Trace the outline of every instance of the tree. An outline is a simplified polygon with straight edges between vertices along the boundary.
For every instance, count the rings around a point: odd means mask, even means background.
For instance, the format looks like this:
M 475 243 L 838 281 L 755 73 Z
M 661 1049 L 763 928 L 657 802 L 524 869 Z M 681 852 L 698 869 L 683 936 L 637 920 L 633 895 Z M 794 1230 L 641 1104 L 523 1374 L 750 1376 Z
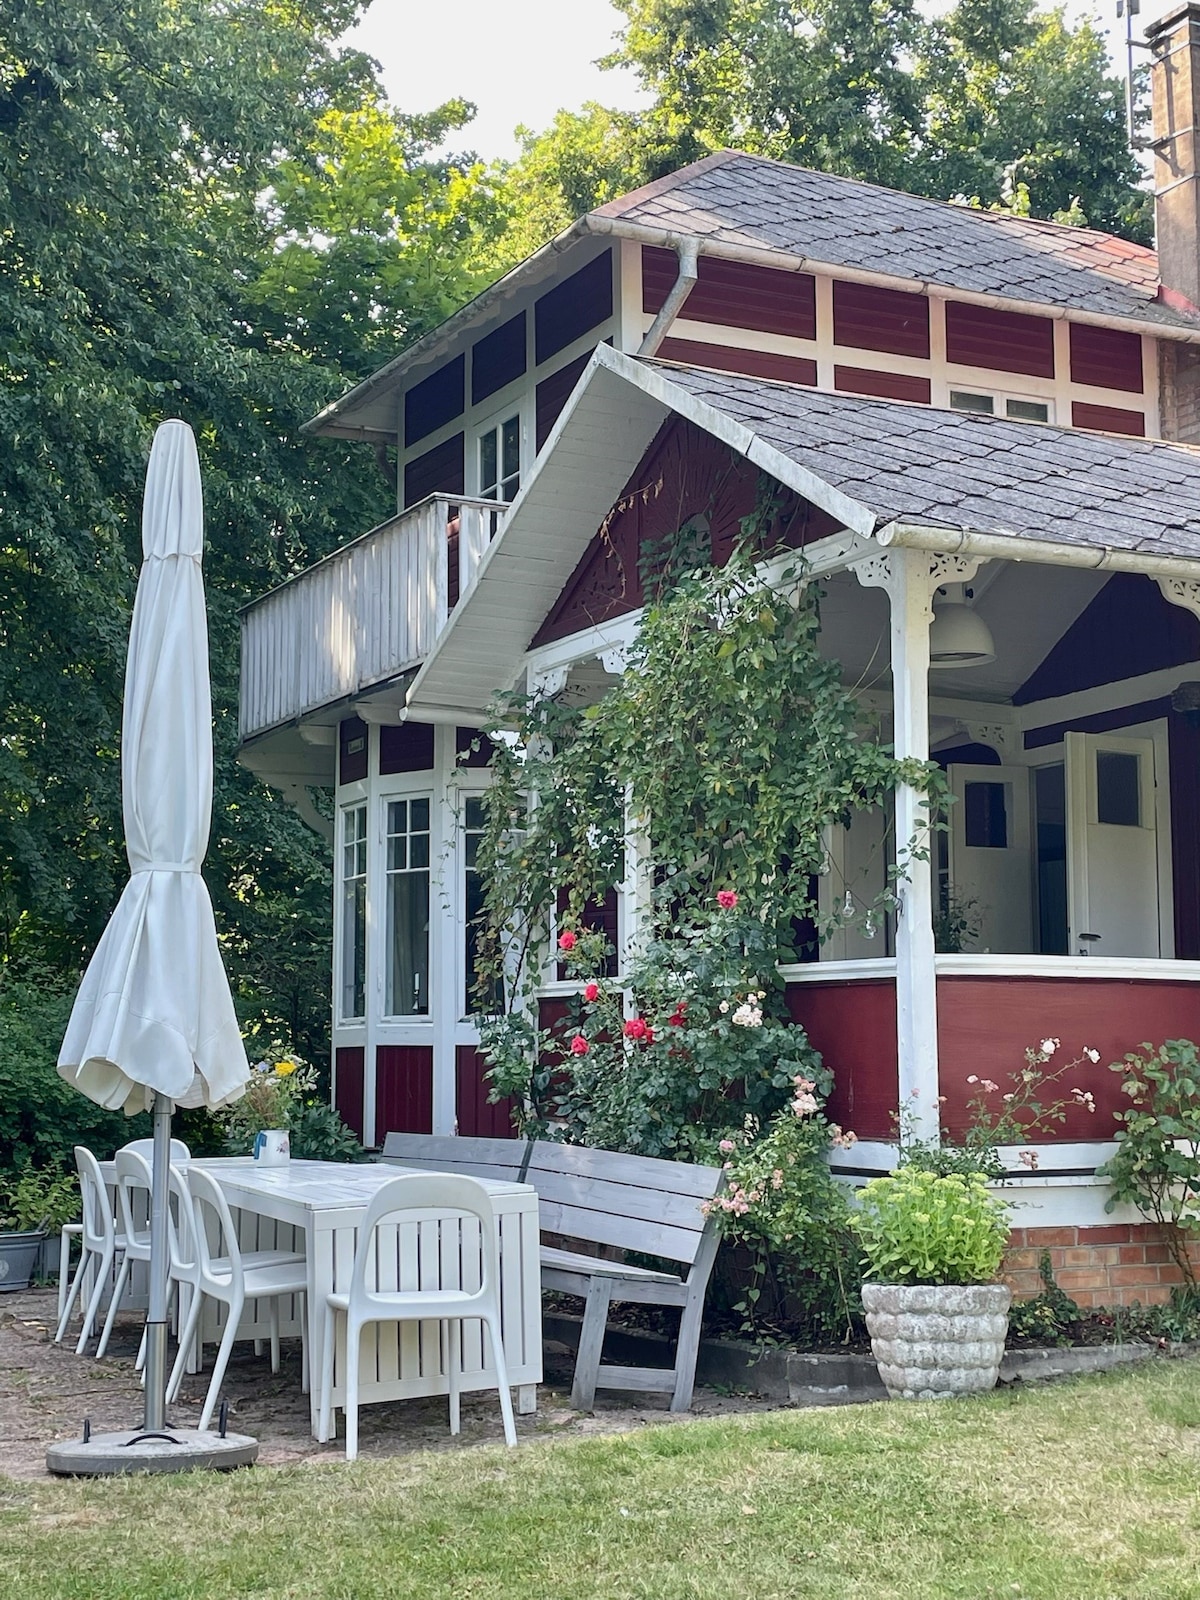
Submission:
M 217 781 L 208 875 L 244 1014 L 288 1025 L 317 1053 L 327 1021 L 329 871 L 326 847 L 272 794 L 235 765 L 239 605 L 388 513 L 393 496 L 369 455 L 337 441 L 301 441 L 298 426 L 357 376 L 391 356 L 478 284 L 461 260 L 477 202 L 489 229 L 495 211 L 476 163 L 427 160 L 429 142 L 463 123 L 470 109 L 459 102 L 420 122 L 387 111 L 370 61 L 333 45 L 358 10 L 357 0 L 298 0 L 269 8 L 254 0 L 129 0 L 121 4 L 47 0 L 9 12 L 0 45 L 0 428 L 8 445 L 0 462 L 0 952 L 8 961 L 75 973 L 94 945 L 124 878 L 117 755 L 124 656 L 140 550 L 140 501 L 150 434 L 164 416 L 181 416 L 197 432 L 204 478 Z M 336 309 L 343 287 L 360 272 L 369 287 L 346 315 Z
M 933 197 L 1062 217 L 1149 241 L 1150 204 L 1126 138 L 1121 80 L 1111 75 L 1102 36 L 1088 20 L 1068 27 L 1061 10 L 1037 12 L 1032 0 L 963 0 L 945 16 L 928 19 L 912 0 L 614 0 L 627 19 L 621 44 L 608 63 L 632 67 L 655 98 L 648 112 L 623 117 L 591 106 L 582 118 L 562 113 L 548 132 L 527 139 L 507 182 L 517 209 L 546 219 L 542 236 L 622 190 L 653 179 L 718 149 L 732 147 Z

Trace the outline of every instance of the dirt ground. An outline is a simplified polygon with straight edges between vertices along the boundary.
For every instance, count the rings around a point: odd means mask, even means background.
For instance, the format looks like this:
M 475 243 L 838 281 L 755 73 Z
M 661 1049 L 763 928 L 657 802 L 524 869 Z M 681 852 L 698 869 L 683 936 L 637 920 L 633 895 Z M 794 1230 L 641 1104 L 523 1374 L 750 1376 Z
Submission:
M 74 1356 L 76 1333 L 55 1346 L 56 1297 L 52 1289 L 0 1294 L 0 1473 L 25 1478 L 45 1476 L 45 1449 L 53 1441 L 81 1437 L 84 1417 L 90 1418 L 93 1432 L 113 1431 L 140 1424 L 144 1397 L 134 1365 L 142 1324 L 138 1314 L 120 1315 L 105 1359 Z M 259 1439 L 261 1464 L 299 1463 L 341 1456 L 341 1444 L 319 1445 L 310 1435 L 308 1398 L 301 1393 L 299 1346 L 285 1341 L 280 1374 L 272 1375 L 268 1354 L 256 1358 L 249 1343 L 236 1343 L 225 1381 L 230 1429 Z M 463 1396 L 461 1437 L 449 1437 L 445 1399 L 408 1400 L 364 1407 L 360 1412 L 360 1449 L 362 1456 L 392 1456 L 420 1449 L 445 1449 L 500 1441 L 503 1436 L 495 1393 Z M 572 1356 L 564 1346 L 547 1344 L 545 1358 L 547 1380 L 539 1389 L 537 1414 L 517 1418 L 518 1436 L 527 1441 L 568 1432 L 577 1435 L 625 1431 L 647 1425 L 686 1421 L 667 1412 L 667 1397 L 650 1397 L 638 1404 L 626 1404 L 618 1393 L 601 1393 L 591 1416 L 573 1410 L 569 1403 Z M 691 1417 L 773 1409 L 772 1401 L 697 1389 Z M 185 1379 L 179 1402 L 168 1418 L 178 1426 L 195 1426 L 209 1378 L 200 1374 Z M 214 1350 L 206 1347 L 209 1373 Z

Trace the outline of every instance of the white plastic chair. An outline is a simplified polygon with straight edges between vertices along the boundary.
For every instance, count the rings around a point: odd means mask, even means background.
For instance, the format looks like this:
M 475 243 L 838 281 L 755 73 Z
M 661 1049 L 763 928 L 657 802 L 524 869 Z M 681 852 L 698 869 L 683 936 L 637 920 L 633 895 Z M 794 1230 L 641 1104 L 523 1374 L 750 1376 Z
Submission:
M 199 1371 L 202 1364 L 202 1344 L 197 1333 L 185 1340 L 184 1334 L 190 1320 L 193 1328 L 197 1327 L 196 1318 L 189 1318 L 192 1305 L 202 1294 L 199 1259 L 195 1242 L 192 1198 L 184 1174 L 172 1164 L 169 1175 L 170 1194 L 168 1212 L 168 1229 L 171 1281 L 178 1294 L 178 1312 L 179 1348 L 166 1390 L 166 1399 L 170 1404 L 176 1400 L 185 1372 Z
M 329 1294 L 325 1309 L 318 1440 L 325 1443 L 331 1436 L 336 1316 L 346 1316 L 346 1369 L 345 1378 L 346 1460 L 357 1457 L 360 1345 L 363 1328 L 369 1323 L 438 1320 L 441 1329 L 443 1362 L 447 1373 L 450 1433 L 459 1433 L 462 1326 L 465 1319 L 480 1319 L 491 1341 L 506 1442 L 511 1448 L 517 1442 L 501 1330 L 496 1220 L 487 1190 L 478 1180 L 462 1175 L 420 1173 L 397 1177 L 381 1187 L 369 1205 L 360 1228 L 348 1293 Z M 406 1290 L 381 1290 L 368 1286 L 367 1277 L 378 1259 L 376 1233 L 382 1224 L 402 1220 L 412 1212 L 478 1220 L 480 1237 L 480 1283 L 478 1289 L 450 1288 Z M 465 1263 L 469 1247 L 465 1243 L 461 1255 Z
M 96 1157 L 86 1147 L 76 1146 L 74 1153 L 81 1188 L 82 1210 L 81 1255 L 55 1335 L 55 1342 L 62 1341 L 90 1264 L 94 1280 L 75 1354 L 82 1355 L 92 1331 L 116 1256 L 124 1253 L 126 1242 L 123 1234 L 118 1231 L 112 1208 Z
M 148 1165 L 152 1164 L 154 1143 L 153 1138 L 144 1138 L 127 1142 L 117 1153 L 131 1152 L 141 1156 Z M 170 1161 L 173 1163 L 190 1160 L 190 1150 L 184 1141 L 171 1137 L 170 1144 Z
M 147 1159 L 132 1145 L 118 1151 L 115 1158 L 118 1232 L 123 1240 L 122 1258 L 96 1353 L 97 1360 L 106 1353 L 115 1319 L 129 1284 L 132 1263 L 138 1261 L 148 1264 L 150 1260 L 150 1232 L 148 1206 L 151 1183 L 151 1171 Z M 135 1368 L 140 1370 L 144 1357 L 144 1333 Z M 145 1206 L 135 1205 L 134 1196 L 138 1191 L 146 1194 Z M 140 1210 L 147 1211 L 144 1220 L 135 1214 Z
M 227 1319 L 198 1427 L 205 1431 L 213 1415 L 246 1300 L 269 1299 L 272 1372 L 279 1371 L 279 1298 L 285 1296 L 307 1296 L 307 1271 L 304 1257 L 284 1250 L 241 1252 L 227 1201 L 213 1177 L 196 1166 L 189 1168 L 185 1184 L 190 1193 L 192 1239 L 197 1270 L 186 1319 L 180 1331 L 180 1349 L 168 1388 L 168 1397 L 178 1392 L 186 1356 L 197 1329 L 204 1298 L 219 1300 L 227 1309 Z M 300 1319 L 302 1346 L 302 1388 L 308 1392 L 308 1356 L 303 1302 Z M 187 1249 L 177 1235 L 181 1264 Z M 208 1212 L 215 1226 L 210 1237 Z

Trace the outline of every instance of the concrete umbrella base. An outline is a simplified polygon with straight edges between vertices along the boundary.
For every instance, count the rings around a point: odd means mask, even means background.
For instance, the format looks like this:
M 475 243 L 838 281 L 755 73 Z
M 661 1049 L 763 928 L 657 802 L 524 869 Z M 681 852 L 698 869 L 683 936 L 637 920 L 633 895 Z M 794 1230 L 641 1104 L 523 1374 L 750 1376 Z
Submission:
M 160 1434 L 147 1435 L 135 1430 L 92 1435 L 88 1438 L 56 1443 L 47 1449 L 46 1466 L 52 1474 L 68 1476 L 103 1476 L 207 1470 L 225 1471 L 254 1464 L 259 1452 L 258 1440 L 246 1435 L 171 1428 Z

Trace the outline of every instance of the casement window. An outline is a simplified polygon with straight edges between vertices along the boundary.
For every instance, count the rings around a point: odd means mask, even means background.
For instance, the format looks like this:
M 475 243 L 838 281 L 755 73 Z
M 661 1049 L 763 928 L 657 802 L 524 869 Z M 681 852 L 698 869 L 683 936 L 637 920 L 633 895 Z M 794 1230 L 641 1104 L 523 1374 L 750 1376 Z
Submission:
M 469 1016 L 481 1009 L 480 998 L 476 989 L 480 946 L 481 920 L 483 915 L 485 885 L 483 876 L 478 866 L 478 855 L 486 823 L 486 797 L 481 795 L 465 797 L 463 813 L 463 892 L 464 982 L 463 1015 Z M 503 1006 L 503 983 L 495 982 L 482 1008 L 490 1012 L 498 1011 Z
M 343 1021 L 362 1020 L 365 1016 L 367 853 L 367 808 L 364 804 L 345 808 L 342 813 L 342 854 L 340 1016 Z
M 995 392 L 971 390 L 951 389 L 949 396 L 950 409 L 1005 417 L 1010 420 L 1045 422 L 1053 420 L 1051 402 Z
M 428 1015 L 429 1011 L 430 818 L 431 801 L 428 797 L 391 800 L 387 802 L 386 903 L 387 939 L 386 1014 L 392 1016 Z
M 478 440 L 479 497 L 509 502 L 516 498 L 520 485 L 520 449 L 521 435 L 520 416 L 514 415 L 483 431 Z

